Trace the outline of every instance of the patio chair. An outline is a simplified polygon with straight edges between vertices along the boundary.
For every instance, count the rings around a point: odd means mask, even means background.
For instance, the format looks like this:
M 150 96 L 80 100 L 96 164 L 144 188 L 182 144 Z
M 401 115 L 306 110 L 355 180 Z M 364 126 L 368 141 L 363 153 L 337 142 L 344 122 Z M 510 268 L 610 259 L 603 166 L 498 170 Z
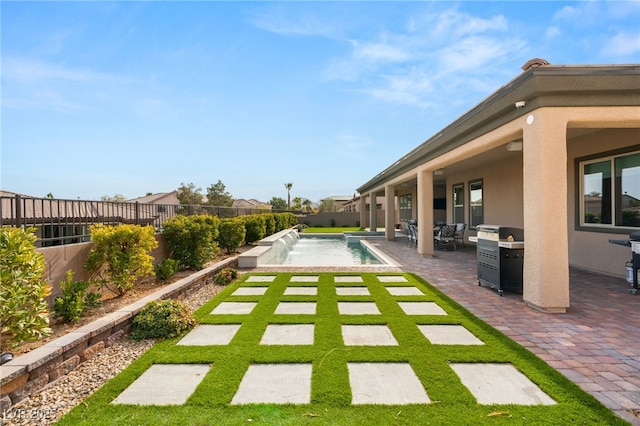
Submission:
M 417 233 L 417 229 L 416 225 L 410 223 L 410 224 L 407 225 L 409 234 L 409 244 L 410 246 L 414 244 L 417 246 L 417 242 L 418 238 Z
M 463 247 L 465 247 L 464 240 L 464 235 L 466 228 L 467 225 L 463 223 L 457 223 L 455 232 L 454 237 L 457 247 L 457 241 L 463 242 L 462 243 Z
M 456 225 L 446 225 L 441 227 L 440 232 L 433 238 L 438 244 L 438 249 L 444 250 L 452 243 L 454 250 L 456 242 L 455 237 Z

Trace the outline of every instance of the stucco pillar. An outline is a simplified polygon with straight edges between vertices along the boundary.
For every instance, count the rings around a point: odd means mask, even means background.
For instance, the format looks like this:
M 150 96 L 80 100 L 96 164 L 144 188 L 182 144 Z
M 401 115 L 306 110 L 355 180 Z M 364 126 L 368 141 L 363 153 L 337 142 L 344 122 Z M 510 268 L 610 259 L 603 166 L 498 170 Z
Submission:
M 434 252 L 433 229 L 434 222 L 433 207 L 433 171 L 419 171 L 417 175 L 417 211 L 418 233 L 418 253 L 424 256 L 433 256 Z
M 370 210 L 369 214 L 370 220 L 369 225 L 372 232 L 377 230 L 377 222 L 376 193 L 371 191 L 369 195 L 370 199 Z
M 366 194 L 361 194 L 359 200 L 359 211 L 360 227 L 364 229 L 366 226 Z
M 386 239 L 391 241 L 395 240 L 395 193 L 394 186 L 390 185 L 385 185 L 385 235 Z
M 569 304 L 568 235 L 568 225 L 566 120 L 553 113 L 553 109 L 540 109 L 527 116 L 523 131 L 523 194 L 525 245 L 523 296 L 525 303 L 537 309 L 549 312 L 565 312 Z

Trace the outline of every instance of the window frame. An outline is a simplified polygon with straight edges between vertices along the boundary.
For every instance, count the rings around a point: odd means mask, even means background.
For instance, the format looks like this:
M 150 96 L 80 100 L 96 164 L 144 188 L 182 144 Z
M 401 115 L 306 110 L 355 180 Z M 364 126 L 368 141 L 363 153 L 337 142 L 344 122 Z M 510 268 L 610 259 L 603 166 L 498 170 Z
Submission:
M 409 221 L 413 219 L 412 207 L 413 205 L 412 194 L 403 194 L 398 197 L 399 207 L 399 221 Z
M 465 186 L 464 181 L 460 183 L 454 184 L 452 186 L 452 204 L 453 212 L 452 210 L 453 218 L 453 223 L 466 223 L 465 218 Z M 460 193 L 462 198 L 462 204 L 456 204 L 456 189 L 460 189 Z M 458 208 L 461 213 L 462 218 L 459 221 L 457 216 Z
M 469 205 L 469 229 L 476 229 L 478 225 L 482 224 L 484 220 L 484 183 L 482 178 L 471 180 L 467 183 L 468 188 L 467 193 L 468 193 Z M 480 223 L 474 224 L 473 219 L 472 209 L 474 206 L 472 202 L 471 191 L 472 193 L 472 185 L 480 183 L 480 189 L 482 193 L 480 208 Z
M 640 154 L 640 145 L 632 145 L 632 146 L 615 150 L 602 152 L 574 159 L 575 199 L 574 229 L 577 231 L 617 234 L 628 234 L 633 231 L 640 229 L 639 227 L 616 225 L 616 205 L 615 166 L 615 159 L 624 156 Z M 584 214 L 585 210 L 584 199 L 584 166 L 586 165 L 609 160 L 612 173 L 611 186 L 611 212 L 612 224 L 592 223 L 584 222 Z

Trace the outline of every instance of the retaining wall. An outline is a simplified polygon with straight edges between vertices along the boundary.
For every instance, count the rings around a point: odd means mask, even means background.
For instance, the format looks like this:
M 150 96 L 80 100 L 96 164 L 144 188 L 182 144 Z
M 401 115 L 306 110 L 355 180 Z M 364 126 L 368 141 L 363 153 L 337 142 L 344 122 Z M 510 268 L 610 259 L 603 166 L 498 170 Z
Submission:
M 36 393 L 49 384 L 73 370 L 105 348 L 111 346 L 129 332 L 133 318 L 148 302 L 155 300 L 182 298 L 212 283 L 218 272 L 227 267 L 237 268 L 237 256 L 222 261 L 167 286 L 129 305 L 75 330 L 34 350 L 16 358 L 0 367 L 0 411 L 8 410 L 11 406 Z

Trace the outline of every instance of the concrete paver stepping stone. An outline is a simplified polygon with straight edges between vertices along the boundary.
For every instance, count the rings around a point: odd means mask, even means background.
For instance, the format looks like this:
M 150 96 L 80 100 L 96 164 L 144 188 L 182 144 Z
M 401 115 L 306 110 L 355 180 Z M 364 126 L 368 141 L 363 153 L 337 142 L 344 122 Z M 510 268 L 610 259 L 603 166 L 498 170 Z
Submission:
M 246 281 L 244 282 L 272 282 L 275 280 L 276 276 L 267 276 L 253 275 L 249 277 L 248 277 Z
M 319 276 L 292 276 L 290 280 L 290 282 L 318 282 L 319 278 Z
M 342 334 L 345 345 L 350 346 L 396 346 L 398 343 L 387 325 L 342 325 Z
M 278 304 L 274 314 L 316 314 L 316 302 L 282 302 Z
M 338 283 L 355 282 L 363 282 L 363 280 L 362 276 L 335 276 L 334 278 L 334 282 Z
M 530 405 L 554 405 L 555 401 L 544 392 L 511 364 L 474 363 L 449 364 L 464 384 L 474 396 L 479 404 L 507 404 Z
M 231 341 L 242 324 L 202 324 L 197 326 L 181 339 L 176 345 L 191 346 L 225 345 L 227 345 Z
M 415 287 L 386 287 L 387 291 L 393 296 L 424 296 L 424 293 L 419 289 Z
M 348 363 L 349 378 L 352 391 L 352 404 L 356 405 L 365 404 L 385 404 L 389 405 L 404 404 L 414 404 L 429 403 L 430 400 L 424 388 L 409 363 Z
M 432 344 L 443 345 L 484 345 L 483 341 L 479 339 L 463 326 L 459 325 L 418 325 L 418 327 L 422 333 Z
M 366 287 L 336 287 L 336 294 L 340 296 L 353 296 L 370 295 L 369 289 Z
M 284 295 L 317 295 L 317 287 L 287 287 L 284 293 Z
M 408 315 L 447 315 L 447 313 L 439 306 L 434 302 L 398 302 L 399 305 L 404 312 Z
M 377 315 L 381 314 L 374 302 L 338 302 L 338 307 L 340 315 Z
M 269 324 L 266 329 L 260 342 L 261 345 L 312 345 L 314 342 L 314 324 Z
M 257 304 L 257 302 L 223 302 L 215 308 L 210 314 L 249 314 Z
M 184 404 L 211 368 L 208 364 L 154 364 L 116 398 L 111 403 L 116 404 L 153 405 L 175 405 Z
M 250 365 L 242 380 L 238 389 L 231 402 L 236 405 L 260 403 L 283 404 L 310 404 L 311 390 L 312 363 L 304 364 L 258 364 Z
M 269 287 L 239 287 L 239 288 L 235 290 L 232 294 L 234 296 L 243 296 L 260 295 L 264 295 Z
M 408 282 L 406 278 L 403 276 L 377 276 L 378 280 L 381 282 Z

